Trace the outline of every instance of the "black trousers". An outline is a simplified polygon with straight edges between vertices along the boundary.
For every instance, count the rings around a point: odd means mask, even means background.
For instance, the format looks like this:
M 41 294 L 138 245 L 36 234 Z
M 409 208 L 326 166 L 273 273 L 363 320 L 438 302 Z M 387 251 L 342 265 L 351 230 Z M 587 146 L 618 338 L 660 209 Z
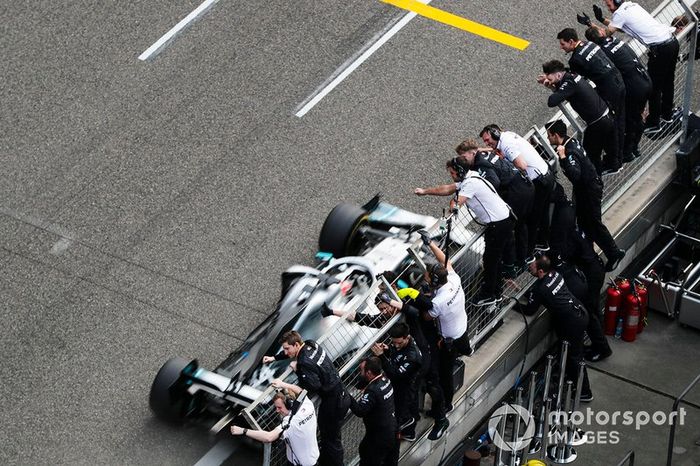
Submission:
M 366 432 L 359 446 L 360 466 L 397 466 L 399 458 L 399 443 L 394 432 Z
M 532 252 L 537 243 L 544 244 L 548 244 L 550 233 L 550 200 L 555 187 L 555 181 L 553 173 L 550 169 L 546 175 L 541 175 L 533 181 L 534 189 L 534 195 L 531 214 L 527 219 L 528 235 L 528 255 Z
M 344 462 L 343 448 L 341 438 L 341 432 L 343 421 L 349 407 L 349 403 L 345 397 L 345 391 L 340 383 L 334 390 L 320 394 L 321 398 L 318 414 L 318 428 L 320 435 L 319 448 L 320 452 L 319 459 L 319 465 L 324 466 L 343 466 Z
M 523 264 L 531 250 L 528 249 L 528 220 L 532 212 L 532 207 L 535 194 L 535 189 L 531 181 L 523 179 L 519 179 L 514 181 L 502 192 L 501 197 L 511 208 L 516 217 L 514 228 L 514 234 L 512 240 L 505 248 L 503 258 L 503 263 L 508 265 Z
M 599 315 L 597 309 L 597 304 L 591 301 L 591 294 L 588 290 L 596 287 L 598 283 L 588 283 L 586 275 L 581 276 L 574 266 L 570 264 L 566 264 L 560 272 L 564 278 L 566 286 L 577 299 L 583 304 L 587 311 L 589 316 L 586 331 L 591 341 L 591 349 L 597 353 L 603 353 L 608 352 L 610 348 L 602 327 Z M 598 289 L 598 293 L 602 285 L 602 281 Z M 604 279 L 604 269 L 602 278 Z
M 588 239 L 599 246 L 608 259 L 614 256 L 618 249 L 617 245 L 609 231 L 602 221 L 601 205 L 602 203 L 602 183 L 596 186 L 592 185 L 575 190 L 575 209 L 579 227 L 585 234 Z
M 600 298 L 605 279 L 605 272 L 604 265 L 600 259 L 596 257 L 587 262 L 579 263 L 579 267 L 586 277 L 588 285 L 588 295 L 584 303 L 589 313 L 589 324 L 587 329 L 592 345 L 591 349 L 595 352 L 602 353 L 610 351 L 610 347 L 604 332 L 601 317 Z
M 554 258 L 558 255 L 564 255 L 567 251 L 570 242 L 569 238 L 575 233 L 576 223 L 576 216 L 574 207 L 572 202 L 567 199 L 562 186 L 557 183 L 553 197 L 554 210 L 553 211 L 550 235 L 550 257 Z
M 601 308 L 600 304 L 601 298 L 601 291 L 604 285 L 605 279 L 605 271 L 603 261 L 597 257 L 587 261 L 580 260 L 576 261 L 576 265 L 584 274 L 586 278 L 588 286 L 588 294 L 584 304 L 589 312 L 589 316 L 597 318 L 600 322 L 601 314 Z
M 469 342 L 468 329 L 461 337 L 450 342 L 442 339 L 439 350 L 439 368 L 440 384 L 446 406 L 451 405 L 454 394 L 454 379 L 453 375 L 456 359 L 461 355 L 465 355 L 469 354 L 471 348 Z
M 399 426 L 413 418 L 417 421 L 420 418 L 419 409 L 418 390 L 420 382 L 417 376 L 412 380 L 394 383 L 393 381 L 395 409 L 396 416 Z M 415 430 L 415 424 L 410 428 L 411 432 Z M 409 431 L 402 431 L 405 433 Z
M 447 348 L 443 342 L 440 349 L 439 358 L 440 384 L 446 406 L 451 405 L 454 394 L 453 372 L 458 353 L 455 347 Z
M 652 91 L 649 101 L 649 114 L 647 118 L 647 124 L 658 124 L 660 117 L 667 119 L 671 118 L 673 112 L 674 100 L 674 89 L 675 71 L 679 53 L 679 44 L 675 36 L 669 43 L 649 47 L 648 71 L 652 81 Z
M 556 311 L 555 320 L 555 330 L 560 340 L 569 342 L 569 346 L 565 373 L 566 379 L 573 381 L 575 388 L 578 380 L 579 363 L 584 361 L 584 332 L 587 328 L 589 319 L 587 313 L 584 308 L 576 306 L 571 309 Z M 581 394 L 591 393 L 590 384 L 588 379 L 587 370 L 584 370 Z
M 618 144 L 618 152 L 620 155 L 624 154 L 623 150 L 626 127 L 626 114 L 625 110 L 626 92 L 625 84 L 621 76 L 617 73 L 609 73 L 609 77 L 601 86 L 596 88 L 601 96 L 606 102 L 610 111 L 612 112 L 616 133 Z
M 440 350 L 438 345 L 439 335 L 436 334 L 430 338 L 430 356 L 428 368 L 424 375 L 426 386 L 426 390 L 431 398 L 431 415 L 437 420 L 442 420 L 445 416 L 445 400 L 440 375 Z
M 625 114 L 626 122 L 626 128 L 623 151 L 623 155 L 627 155 L 639 150 L 638 146 L 643 134 L 644 126 L 642 115 L 652 89 L 652 84 L 650 79 L 646 76 L 640 75 L 632 79 L 625 80 L 626 90 Z
M 511 216 L 506 219 L 488 224 L 484 233 L 485 247 L 483 258 L 483 266 L 484 268 L 480 294 L 484 297 L 492 297 L 496 295 L 499 290 L 503 251 L 511 240 L 513 235 L 513 229 L 515 222 Z
M 594 165 L 599 175 L 605 169 L 612 168 L 616 169 L 620 167 L 621 161 L 617 139 L 617 134 L 612 117 L 608 114 L 597 121 L 588 125 L 584 131 L 583 141 L 582 144 L 588 156 Z M 601 155 L 605 150 L 605 157 L 601 161 Z

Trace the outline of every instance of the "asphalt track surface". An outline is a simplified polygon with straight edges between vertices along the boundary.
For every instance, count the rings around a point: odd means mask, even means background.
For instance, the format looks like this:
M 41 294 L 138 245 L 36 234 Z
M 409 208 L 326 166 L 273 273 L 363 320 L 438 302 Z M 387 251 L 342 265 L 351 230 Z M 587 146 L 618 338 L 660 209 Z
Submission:
M 555 38 L 558 29 L 575 24 L 574 12 L 590 6 L 590 2 L 486 2 L 436 0 L 432 5 L 532 41 L 524 53 L 420 17 L 412 21 L 301 119 L 294 110 L 341 65 L 404 12 L 377 0 L 220 2 L 149 63 L 136 58 L 200 3 L 156 0 L 149 2 L 7 2 L 3 5 L 0 132 L 0 286 L 2 367 L 0 404 L 2 464 L 195 464 L 213 445 L 199 428 L 172 428 L 154 419 L 147 405 L 148 389 L 160 365 L 171 356 L 197 357 L 205 367 L 214 367 L 265 317 L 278 297 L 280 272 L 296 263 L 312 263 L 318 232 L 327 213 L 340 201 L 363 203 L 380 190 L 387 201 L 436 217 L 445 202 L 412 196 L 413 187 L 447 181 L 444 165 L 457 143 L 491 121 L 521 132 L 551 113 L 544 105 L 548 92 L 533 81 L 544 60 L 564 57 Z M 229 464 L 253 464 L 237 453 Z

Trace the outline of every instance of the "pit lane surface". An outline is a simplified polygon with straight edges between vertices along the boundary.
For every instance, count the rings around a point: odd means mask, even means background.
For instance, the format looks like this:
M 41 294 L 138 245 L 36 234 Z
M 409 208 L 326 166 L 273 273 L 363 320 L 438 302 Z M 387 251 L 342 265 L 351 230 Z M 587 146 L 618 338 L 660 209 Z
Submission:
M 434 1 L 432 5 L 532 41 L 524 53 L 422 18 L 414 19 L 301 119 L 294 110 L 338 68 L 404 12 L 375 0 L 235 2 L 222 0 L 149 63 L 136 58 L 200 3 L 196 2 L 16 2 L 4 5 L 1 44 L 4 53 L 0 147 L 0 252 L 3 362 L 0 413 L 4 432 L 0 460 L 4 464 L 194 464 L 213 447 L 201 428 L 172 428 L 153 419 L 147 404 L 148 389 L 159 366 L 170 356 L 198 357 L 207 368 L 219 363 L 271 309 L 278 297 L 280 272 L 294 263 L 311 263 L 320 226 L 328 211 L 340 201 L 363 202 L 380 190 L 391 203 L 437 216 L 444 202 L 412 196 L 412 187 L 447 181 L 443 167 L 457 143 L 492 121 L 521 132 L 550 114 L 544 103 L 548 92 L 533 82 L 543 60 L 565 58 L 555 39 L 557 30 L 575 24 L 574 11 L 590 7 L 590 2 L 556 2 L 555 6 L 523 1 L 496 3 Z M 231 463 L 253 463 L 237 453 Z

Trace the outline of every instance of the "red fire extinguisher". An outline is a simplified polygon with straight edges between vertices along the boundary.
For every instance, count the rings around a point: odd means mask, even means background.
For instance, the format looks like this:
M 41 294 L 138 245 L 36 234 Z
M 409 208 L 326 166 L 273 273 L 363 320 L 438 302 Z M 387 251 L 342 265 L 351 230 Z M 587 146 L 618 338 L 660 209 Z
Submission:
M 623 300 L 630 294 L 632 293 L 632 287 L 629 280 L 625 278 L 621 277 L 616 277 L 615 282 L 621 293 Z
M 635 290 L 624 299 L 623 306 L 623 311 L 624 319 L 622 337 L 623 341 L 631 342 L 635 341 L 639 326 L 640 318 L 640 299 Z
M 635 286 L 636 293 L 639 298 L 640 304 L 640 313 L 639 324 L 637 333 L 641 333 L 643 331 L 644 327 L 648 325 L 647 317 L 648 305 L 648 291 L 645 285 L 640 282 L 636 281 Z
M 622 294 L 616 282 L 611 280 L 611 283 L 606 292 L 606 300 L 604 318 L 605 335 L 614 335 L 616 327 L 618 315 L 621 310 L 622 302 Z

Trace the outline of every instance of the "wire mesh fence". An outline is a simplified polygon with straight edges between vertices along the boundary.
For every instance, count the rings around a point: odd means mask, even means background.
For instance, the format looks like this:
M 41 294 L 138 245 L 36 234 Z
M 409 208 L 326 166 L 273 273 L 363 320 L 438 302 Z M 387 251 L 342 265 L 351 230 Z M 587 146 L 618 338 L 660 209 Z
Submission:
M 465 206 L 457 212 L 441 219 L 432 229 L 439 232 L 437 239 L 443 241 L 443 247 L 461 279 L 467 300 L 466 311 L 468 316 L 470 343 L 475 347 L 499 323 L 511 305 L 508 301 L 492 306 L 475 306 L 468 301 L 478 293 L 482 277 L 482 259 L 485 245 L 483 237 L 484 227 L 474 221 Z M 387 331 L 401 316 L 383 314 L 376 305 L 379 286 L 377 282 L 364 299 L 346 312 L 346 317 L 355 312 L 363 312 L 369 316 L 362 326 L 341 317 L 318 341 L 332 355 L 346 390 L 354 397 L 359 397 L 357 367 L 363 358 L 371 355 L 370 345 L 378 341 L 387 341 Z M 652 137 L 644 136 L 640 145 L 642 156 L 627 164 L 622 172 L 606 178 L 603 211 L 607 210 L 644 172 L 654 162 L 681 137 L 682 120 L 677 119 Z M 697 24 L 694 17 L 677 35 L 680 45 L 680 57 L 675 76 L 675 102 L 680 107 L 679 114 L 686 115 L 690 112 L 690 93 L 696 91 L 693 87 L 693 60 L 697 38 Z M 274 389 L 269 388 L 243 412 L 252 426 L 268 430 L 281 423 L 272 404 Z M 365 432 L 362 420 L 348 413 L 345 420 L 342 434 L 346 463 L 356 462 L 358 446 Z M 556 167 L 558 163 L 552 148 L 547 142 L 546 131 L 543 126 L 535 126 L 525 135 L 551 165 Z M 681 0 L 666 0 L 652 13 L 662 22 L 670 25 L 675 18 L 688 12 L 690 6 L 681 4 Z M 535 281 L 529 274 L 524 273 L 515 279 L 503 282 L 503 295 L 518 297 Z M 266 448 L 265 465 L 286 465 L 285 443 L 279 441 Z M 567 120 L 575 133 L 581 133 L 586 125 L 567 104 L 549 121 L 562 118 Z M 646 48 L 635 40 L 630 40 L 630 44 L 646 64 Z M 281 378 L 291 384 L 297 381 L 294 372 L 288 369 Z
M 639 145 L 641 156 L 626 164 L 621 172 L 604 178 L 605 186 L 603 201 L 603 211 L 607 210 L 662 154 L 682 136 L 681 128 L 683 122 L 681 117 L 690 113 L 688 94 L 692 92 L 692 86 L 687 85 L 693 82 L 693 61 L 697 31 L 696 23 L 690 20 L 687 26 L 677 32 L 677 38 L 680 46 L 679 61 L 676 67 L 674 93 L 674 100 L 676 108 L 675 117 L 671 123 L 662 124 L 659 132 L 649 136 L 644 134 Z M 687 13 L 681 0 L 668 0 L 660 5 L 654 13 L 655 17 L 661 22 L 670 26 L 676 18 Z M 560 105 L 560 112 L 553 119 L 562 118 L 569 123 L 575 134 L 580 137 L 582 132 L 586 125 L 568 103 Z M 635 39 L 631 39 L 627 42 L 637 54 L 646 66 L 648 60 L 647 48 Z M 538 131 L 545 131 L 542 127 Z
M 318 343 L 323 346 L 327 353 L 335 355 L 333 362 L 340 375 L 346 390 L 357 399 L 360 390 L 354 389 L 358 384 L 358 363 L 364 358 L 371 355 L 370 347 L 378 341 L 385 341 L 387 330 L 401 317 L 397 314 L 393 315 L 384 313 L 377 308 L 377 297 L 383 282 L 377 281 L 363 299 L 344 311 L 343 317 L 339 318 L 331 328 L 318 339 Z M 281 422 L 272 402 L 276 390 L 269 386 L 243 413 L 249 424 L 257 429 L 272 430 Z M 364 428 L 360 420 L 348 414 L 343 427 L 343 444 L 347 459 L 357 456 L 357 447 L 364 433 Z M 287 465 L 286 448 L 283 441 L 277 441 L 270 445 L 266 445 L 266 465 Z M 294 371 L 288 368 L 279 378 L 289 384 L 296 384 L 298 380 Z M 363 313 L 362 325 L 351 322 L 358 313 Z M 317 407 L 319 400 L 314 400 Z

